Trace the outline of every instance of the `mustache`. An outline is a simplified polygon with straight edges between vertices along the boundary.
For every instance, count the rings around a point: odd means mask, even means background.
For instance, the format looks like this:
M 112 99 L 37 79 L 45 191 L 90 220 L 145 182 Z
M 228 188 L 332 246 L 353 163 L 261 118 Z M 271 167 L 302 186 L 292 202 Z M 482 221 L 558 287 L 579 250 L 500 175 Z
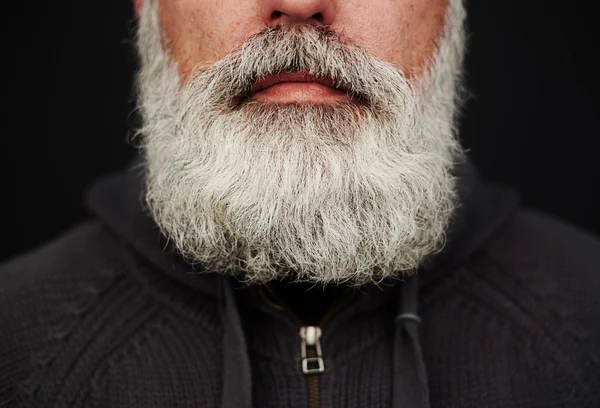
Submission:
M 189 86 L 199 91 L 208 91 L 213 98 L 208 102 L 234 110 L 239 108 L 249 99 L 258 80 L 263 77 L 285 73 L 304 72 L 311 76 L 325 78 L 337 88 L 344 91 L 357 102 L 367 107 L 375 108 L 382 94 L 393 92 L 394 87 L 389 85 L 395 81 L 408 82 L 401 69 L 368 53 L 360 47 L 353 44 L 329 26 L 315 26 L 303 23 L 293 23 L 265 29 L 253 35 L 237 48 L 215 63 L 197 67 Z

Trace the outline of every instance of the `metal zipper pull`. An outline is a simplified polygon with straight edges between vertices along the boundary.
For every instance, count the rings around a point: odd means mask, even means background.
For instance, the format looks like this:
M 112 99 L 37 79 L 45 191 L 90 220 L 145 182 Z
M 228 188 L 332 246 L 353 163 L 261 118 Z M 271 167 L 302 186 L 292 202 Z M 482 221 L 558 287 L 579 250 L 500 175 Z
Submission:
M 301 347 L 302 363 L 302 370 L 305 375 L 320 374 L 325 371 L 325 367 L 320 343 L 320 339 L 322 332 L 320 327 L 314 326 L 304 326 L 300 328 L 300 335 L 302 339 Z

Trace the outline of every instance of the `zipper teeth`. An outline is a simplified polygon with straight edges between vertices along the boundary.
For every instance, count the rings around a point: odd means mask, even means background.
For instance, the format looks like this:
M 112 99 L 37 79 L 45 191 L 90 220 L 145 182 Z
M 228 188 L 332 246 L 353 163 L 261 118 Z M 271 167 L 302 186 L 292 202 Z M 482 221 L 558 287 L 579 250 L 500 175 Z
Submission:
M 319 376 L 313 375 L 308 378 L 309 398 L 309 408 L 320 408 L 320 404 L 319 381 Z
M 347 289 L 340 300 L 315 324 L 322 329 L 324 329 L 331 319 L 345 306 L 354 298 L 355 290 Z M 304 326 L 299 316 L 291 310 L 277 303 L 268 296 L 263 286 L 258 286 L 259 295 L 268 306 L 274 309 L 284 313 L 294 321 L 298 328 Z
M 272 300 L 266 292 L 263 286 L 258 286 L 257 290 L 260 296 L 267 305 L 268 306 L 287 315 L 291 319 L 292 319 L 298 328 L 303 326 L 301 319 L 294 312 Z
M 265 292 L 265 291 L 263 286 L 259 286 L 258 289 L 259 292 L 264 301 L 271 307 L 277 310 L 281 311 L 285 311 L 284 307 L 271 300 Z
M 294 321 L 298 328 L 300 328 L 304 325 L 299 316 L 291 310 L 279 304 L 271 299 L 265 291 L 264 286 L 258 286 L 258 291 L 259 295 L 268 306 L 287 315 Z M 343 296 L 320 320 L 317 325 L 322 330 L 336 314 L 354 298 L 355 292 L 349 289 L 347 289 Z M 315 375 L 311 375 L 307 377 L 309 405 L 310 408 L 320 408 L 321 406 L 320 401 L 319 376 Z
M 347 288 L 344 294 L 343 294 L 341 299 L 333 305 L 331 309 L 322 317 L 318 323 L 318 326 L 323 330 L 332 318 L 342 309 L 349 304 L 354 297 L 355 291 L 348 289 Z

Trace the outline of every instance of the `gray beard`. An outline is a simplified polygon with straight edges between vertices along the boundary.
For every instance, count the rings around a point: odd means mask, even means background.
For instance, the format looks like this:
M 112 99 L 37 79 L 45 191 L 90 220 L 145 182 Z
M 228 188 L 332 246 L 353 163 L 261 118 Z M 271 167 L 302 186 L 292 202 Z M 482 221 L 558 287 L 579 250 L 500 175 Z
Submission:
M 259 33 L 221 60 L 209 66 L 199 68 L 188 83 L 182 84 L 175 64 L 165 50 L 158 21 L 158 4 L 154 0 L 144 2 L 138 38 L 141 67 L 139 78 L 139 100 L 144 125 L 138 134 L 145 157 L 147 207 L 162 231 L 188 260 L 201 263 L 207 270 L 235 275 L 248 283 L 262 283 L 283 277 L 316 283 L 342 283 L 361 285 L 414 272 L 426 256 L 441 248 L 457 199 L 454 167 L 464 156 L 454 132 L 464 45 L 462 0 L 451 0 L 445 27 L 430 67 L 417 82 L 407 80 L 401 69 L 343 41 L 339 36 L 308 25 L 284 26 Z M 269 74 L 306 69 L 312 75 L 331 77 L 358 101 L 334 105 L 298 104 L 274 105 L 246 99 L 256 78 Z

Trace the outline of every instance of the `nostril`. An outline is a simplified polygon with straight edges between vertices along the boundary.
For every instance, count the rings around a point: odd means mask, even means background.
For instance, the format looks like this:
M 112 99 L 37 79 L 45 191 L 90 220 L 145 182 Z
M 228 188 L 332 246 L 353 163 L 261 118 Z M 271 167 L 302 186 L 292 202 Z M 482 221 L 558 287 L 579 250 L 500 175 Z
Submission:
M 317 12 L 310 17 L 311 20 L 321 22 L 321 24 L 324 20 L 324 16 L 323 13 L 319 12 Z M 276 20 L 281 19 L 284 14 L 282 11 L 276 10 L 272 12 L 271 16 L 271 20 Z

